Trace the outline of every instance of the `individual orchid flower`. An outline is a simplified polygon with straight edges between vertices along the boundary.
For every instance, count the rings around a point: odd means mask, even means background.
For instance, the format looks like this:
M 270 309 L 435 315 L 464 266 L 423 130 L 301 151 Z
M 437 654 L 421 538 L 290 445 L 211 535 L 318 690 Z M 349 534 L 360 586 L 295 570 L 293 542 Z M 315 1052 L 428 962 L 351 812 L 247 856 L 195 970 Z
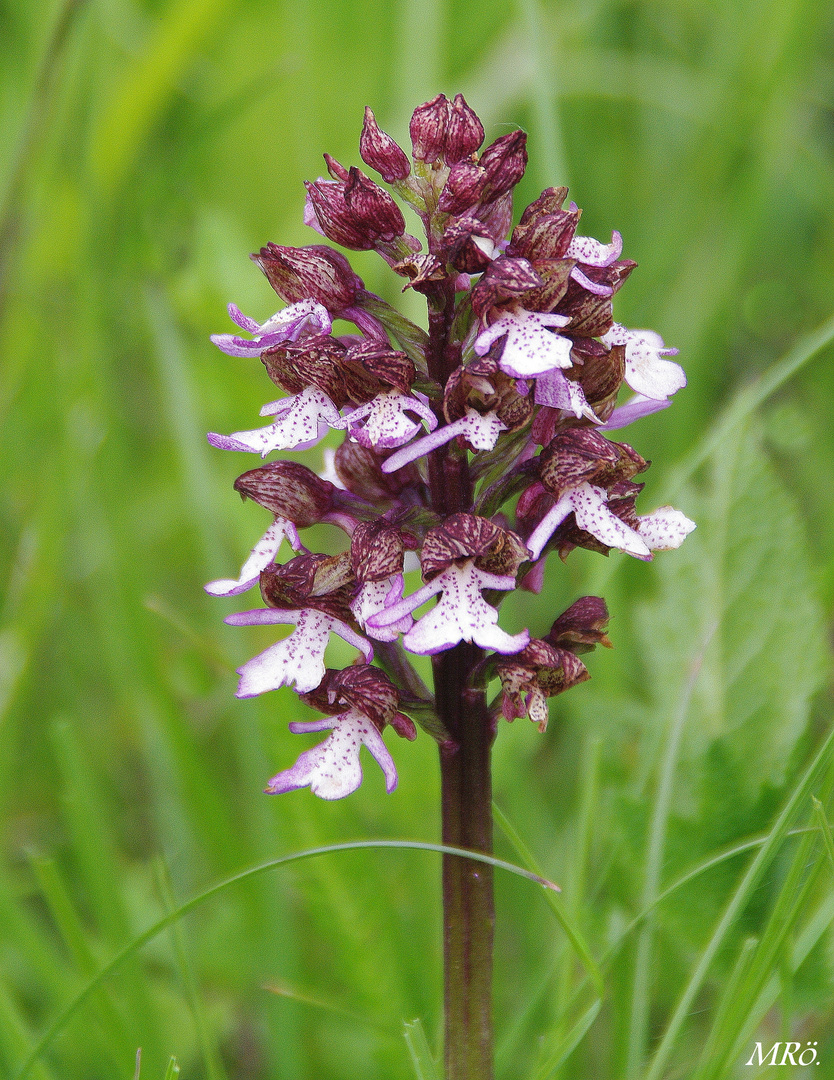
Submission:
M 298 693 L 304 693 L 317 688 L 325 674 L 324 655 L 331 631 L 362 652 L 368 663 L 373 659 L 373 649 L 369 643 L 341 620 L 330 614 L 314 608 L 291 610 L 263 608 L 226 616 L 225 623 L 236 626 L 255 625 L 295 624 L 295 630 L 285 639 L 271 646 L 236 670 L 241 677 L 236 696 L 242 698 L 252 697 L 294 682 Z
M 678 547 L 696 524 L 672 507 L 664 507 L 654 513 L 638 519 L 639 523 L 637 530 L 630 527 L 609 509 L 607 491 L 586 481 L 567 490 L 544 516 L 526 542 L 535 560 L 539 558 L 548 540 L 562 522 L 573 512 L 578 527 L 590 533 L 608 547 L 616 548 L 644 561 L 652 560 L 652 550 L 666 550 Z
M 420 421 L 424 421 L 431 432 L 437 427 L 437 418 L 429 406 L 427 397 L 423 394 L 407 395 L 395 390 L 388 390 L 379 394 L 371 401 L 359 406 L 333 426 L 347 429 L 351 437 L 363 445 L 378 451 L 390 449 L 401 446 L 414 436 L 420 428 Z M 409 418 L 406 413 L 416 414 L 420 419 L 416 421 Z
M 332 732 L 323 742 L 302 753 L 293 766 L 279 773 L 270 780 L 265 790 L 266 794 L 278 794 L 309 786 L 313 794 L 325 800 L 335 800 L 343 798 L 355 791 L 362 782 L 360 747 L 364 744 L 380 766 L 385 777 L 387 793 L 393 792 L 397 786 L 398 778 L 394 761 L 374 723 L 358 709 L 352 708 L 343 713 L 308 722 L 293 722 L 288 726 L 292 733 L 327 731 Z
M 300 393 L 265 405 L 260 411 L 261 416 L 276 416 L 274 423 L 263 428 L 238 432 L 228 436 L 212 433 L 208 435 L 208 442 L 217 448 L 258 453 L 263 457 L 275 450 L 304 450 L 316 445 L 327 433 L 328 429 L 337 427 L 340 423 L 339 411 L 327 395 L 317 388 L 309 386 Z
M 570 321 L 569 317 L 553 313 L 528 311 L 517 304 L 504 310 L 499 318 L 479 334 L 474 345 L 474 351 L 481 356 L 485 355 L 493 343 L 502 337 L 506 337 L 503 353 L 500 360 L 500 367 L 507 373 L 522 379 L 534 377 L 557 368 L 565 368 L 573 366 L 570 354 L 573 343 L 570 339 L 553 332 L 548 328 L 564 328 Z
M 513 590 L 516 584 L 514 576 L 492 574 L 476 567 L 473 559 L 467 559 L 460 565 L 453 563 L 427 584 L 408 597 L 368 620 L 369 627 L 383 627 L 392 625 L 437 594 L 441 594 L 438 604 L 418 621 L 402 640 L 406 648 L 419 655 L 432 655 L 450 648 L 459 642 L 465 641 L 506 654 L 518 652 L 529 642 L 529 634 L 527 630 L 511 636 L 497 626 L 498 612 L 484 600 L 481 594 L 482 589 Z
M 253 319 L 242 314 L 235 304 L 228 304 L 228 311 L 232 321 L 255 337 L 251 342 L 232 334 L 211 335 L 211 341 L 225 353 L 235 356 L 246 356 L 259 355 L 267 348 L 288 340 L 293 341 L 306 334 L 329 334 L 331 329 L 330 315 L 323 305 L 310 298 L 292 304 L 275 314 L 263 324 L 259 324 Z
M 506 426 L 494 410 L 482 414 L 471 408 L 467 407 L 463 417 L 417 440 L 388 457 L 382 464 L 381 468 L 384 473 L 394 472 L 410 462 L 425 455 L 461 435 L 477 450 L 493 450 L 501 431 L 506 430 Z
M 283 517 L 277 516 L 274 521 L 254 547 L 241 569 L 238 579 L 222 579 L 210 582 L 204 586 L 206 592 L 214 596 L 235 596 L 253 587 L 258 582 L 261 571 L 271 563 L 277 554 L 283 540 L 287 540 L 294 551 L 303 550 L 295 523 Z
M 679 350 L 675 348 L 666 348 L 661 335 L 651 330 L 630 330 L 615 322 L 610 330 L 600 338 L 606 346 L 620 345 L 625 346 L 625 381 L 636 393 L 653 400 L 665 400 L 685 386 L 687 381 L 683 369 L 679 364 L 663 359 L 664 356 L 677 355 Z

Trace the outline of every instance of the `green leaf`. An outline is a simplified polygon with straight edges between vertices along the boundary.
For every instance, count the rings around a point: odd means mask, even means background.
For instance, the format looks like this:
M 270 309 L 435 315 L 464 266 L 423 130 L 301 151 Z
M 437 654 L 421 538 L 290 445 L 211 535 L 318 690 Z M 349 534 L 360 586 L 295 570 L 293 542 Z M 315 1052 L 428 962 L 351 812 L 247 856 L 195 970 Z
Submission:
M 824 614 L 816 598 L 808 545 L 795 510 L 764 449 L 755 426 L 733 445 L 727 445 L 714 463 L 710 488 L 700 496 L 685 492 L 679 499 L 683 508 L 699 525 L 679 551 L 657 556 L 658 597 L 638 611 L 640 646 L 648 677 L 646 685 L 653 699 L 651 715 L 669 716 L 696 657 L 693 644 L 713 633 L 697 678 L 681 747 L 681 767 L 676 778 L 675 811 L 688 817 L 713 804 L 716 787 L 732 794 L 740 826 L 718 838 L 721 843 L 744 832 L 744 810 L 754 806 L 767 786 L 780 787 L 797 743 L 807 727 L 810 699 L 822 684 L 826 661 Z M 725 774 L 720 785 L 710 781 L 710 771 Z

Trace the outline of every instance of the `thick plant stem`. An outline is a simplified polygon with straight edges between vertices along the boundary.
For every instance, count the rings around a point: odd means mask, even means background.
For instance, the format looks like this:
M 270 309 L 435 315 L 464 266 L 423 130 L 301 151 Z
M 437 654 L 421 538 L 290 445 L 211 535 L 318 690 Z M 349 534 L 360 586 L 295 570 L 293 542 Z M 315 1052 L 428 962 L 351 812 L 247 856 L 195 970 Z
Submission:
M 491 867 L 455 856 L 443 856 L 443 913 L 445 1036 L 445 1080 L 493 1080 L 492 983 L 494 920 L 493 872 Z M 475 644 L 464 642 L 433 657 L 436 711 L 450 738 L 440 748 L 442 807 L 442 843 L 492 854 L 491 768 L 490 759 L 494 730 L 483 691 L 471 688 L 471 673 L 484 654 Z M 432 509 L 443 515 L 472 511 L 472 486 L 466 455 L 448 443 L 430 454 L 428 466 Z M 428 360 L 429 375 L 443 385 L 460 358 L 448 346 L 454 308 L 454 287 L 450 282 L 430 301 Z
M 494 918 L 493 868 L 454 856 L 443 856 L 445 1023 L 445 1080 L 490 1080 L 493 1076 L 492 981 Z M 464 643 L 434 658 L 435 685 L 438 713 L 455 742 L 440 749 L 442 796 L 442 843 L 492 853 L 491 779 L 490 758 L 494 733 L 482 691 L 467 689 L 468 678 L 481 653 L 477 647 Z

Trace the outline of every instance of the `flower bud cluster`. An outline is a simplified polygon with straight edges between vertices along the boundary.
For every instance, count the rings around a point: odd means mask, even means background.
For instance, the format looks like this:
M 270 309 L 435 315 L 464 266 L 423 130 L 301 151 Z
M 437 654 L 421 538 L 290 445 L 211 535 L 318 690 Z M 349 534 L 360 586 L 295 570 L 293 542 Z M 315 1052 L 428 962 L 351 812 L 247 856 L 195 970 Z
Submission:
M 237 577 L 208 584 L 212 595 L 233 596 L 259 585 L 264 606 L 227 617 L 232 625 L 289 624 L 293 631 L 239 668 L 241 698 L 289 685 L 325 719 L 289 725 L 293 732 L 328 731 L 329 736 L 268 783 L 270 794 L 307 786 L 324 799 L 342 798 L 361 783 L 360 748 L 363 743 L 381 766 L 389 792 L 396 786 L 396 768 L 381 735 L 387 725 L 409 740 L 417 733 L 409 712 L 434 738 L 449 740 L 406 654 L 436 655 L 465 642 L 483 651 L 472 678 L 501 683 L 492 711 L 510 720 L 527 715 L 543 732 L 548 720 L 547 700 L 589 677 L 580 654 L 608 642 L 606 605 L 600 597 L 581 597 L 539 638 L 524 627 L 499 627 L 500 600 L 514 588 L 541 589 L 546 558 L 555 550 L 563 560 L 577 546 L 608 554 L 613 548 L 648 561 L 654 551 L 677 547 L 695 525 L 671 506 L 640 515 L 635 506 L 649 462 L 610 433 L 664 407 L 687 380 L 658 334 L 615 323 L 612 299 L 634 269 L 615 230 L 607 243 L 577 233 L 581 213 L 564 188 L 547 188 L 512 225 L 512 196 L 527 163 L 526 135 L 514 130 L 482 149 L 485 129 L 462 97 L 437 97 L 414 110 L 409 156 L 366 110 L 360 141 L 360 157 L 392 190 L 325 154 L 328 176 L 307 184 L 306 223 L 328 240 L 350 250 L 374 250 L 428 302 L 428 333 L 366 289 L 342 253 L 324 243 L 296 248 L 268 244 L 252 257 L 286 306 L 261 325 L 230 304 L 230 318 L 250 336 L 216 335 L 214 344 L 233 356 L 258 356 L 282 397 L 262 407 L 267 426 L 208 438 L 215 447 L 260 454 L 309 449 L 333 429 L 344 438 L 320 475 L 294 460 L 273 460 L 240 475 L 234 487 L 273 516 Z M 349 548 L 338 556 L 314 554 L 299 534 L 322 522 L 345 532 Z M 357 649 L 356 661 L 342 672 L 325 668 L 325 651 L 333 633 Z M 412 206 L 425 230 L 425 243 L 409 235 L 398 199 Z M 355 333 L 333 334 L 336 318 L 353 324 Z M 422 586 L 406 585 L 406 572 L 420 567 Z M 292 553 L 279 562 L 285 540 Z

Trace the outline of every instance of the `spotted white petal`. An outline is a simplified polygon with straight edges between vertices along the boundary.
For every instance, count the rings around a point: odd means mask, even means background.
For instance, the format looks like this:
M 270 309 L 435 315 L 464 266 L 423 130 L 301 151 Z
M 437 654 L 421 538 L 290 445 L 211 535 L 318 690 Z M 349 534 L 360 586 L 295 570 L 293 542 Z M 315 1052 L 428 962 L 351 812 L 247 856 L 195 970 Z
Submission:
M 625 382 L 637 393 L 646 398 L 665 400 L 687 384 L 686 376 L 681 366 L 662 357 L 677 354 L 678 349 L 665 347 L 662 337 L 653 330 L 630 330 L 616 323 L 601 339 L 608 347 L 615 345 L 625 345 Z
M 571 321 L 569 317 L 551 313 L 531 312 L 517 306 L 504 312 L 497 321 L 480 333 L 473 347 L 477 355 L 485 355 L 495 341 L 506 335 L 506 340 L 500 363 L 502 370 L 518 378 L 527 378 L 540 375 L 555 368 L 565 368 L 573 366 L 570 356 L 572 341 L 551 331 L 550 327 L 563 328 Z
M 612 242 L 606 245 L 590 237 L 574 236 L 566 252 L 566 257 L 576 259 L 580 264 L 598 267 L 606 267 L 614 263 L 621 256 L 623 243 L 621 234 L 615 230 L 612 234 Z
M 296 624 L 295 630 L 285 639 L 271 646 L 239 668 L 240 680 L 236 696 L 243 698 L 255 696 L 294 682 L 298 693 L 305 693 L 318 686 L 325 674 L 324 655 L 331 631 L 363 651 L 368 663 L 373 657 L 373 648 L 337 617 L 315 609 L 285 610 L 266 608 L 229 615 L 224 622 L 232 625 Z
M 400 449 L 385 460 L 380 467 L 384 473 L 394 472 L 410 462 L 434 450 L 459 436 L 463 436 L 477 449 L 492 450 L 501 431 L 506 430 L 506 426 L 493 410 L 483 415 L 468 407 L 464 417 L 440 428 Z
M 651 551 L 639 534 L 608 509 L 606 491 L 585 482 L 567 493 L 578 526 L 590 533 L 607 546 L 622 550 L 638 558 L 645 560 L 651 559 Z
M 406 633 L 413 624 L 413 617 L 408 613 L 398 620 L 381 628 L 367 623 L 369 619 L 402 600 L 404 581 L 402 574 L 395 574 L 381 581 L 371 581 L 363 584 L 350 606 L 360 626 L 375 640 L 390 642 L 395 640 L 400 633 Z
M 332 730 L 324 742 L 302 753 L 292 767 L 278 774 L 269 781 L 266 793 L 277 794 L 309 786 L 314 795 L 327 800 L 336 800 L 349 795 L 360 786 L 362 779 L 360 747 L 364 744 L 380 766 L 384 775 L 388 794 L 396 789 L 398 778 L 394 762 L 377 728 L 367 716 L 353 708 L 342 714 L 307 723 L 292 723 L 289 728 L 295 733 L 325 730 Z
M 276 415 L 276 422 L 266 427 L 249 431 L 241 431 L 228 436 L 211 433 L 207 436 L 210 444 L 218 448 L 258 453 L 263 457 L 275 450 L 298 450 L 310 448 L 318 443 L 331 427 L 335 427 L 340 421 L 338 410 L 329 397 L 316 388 L 309 387 L 300 393 L 265 406 L 261 415 Z
M 437 427 L 437 419 L 423 395 L 411 396 L 392 390 L 380 393 L 371 401 L 355 409 L 335 426 L 349 429 L 351 436 L 363 445 L 378 450 L 390 449 L 404 444 L 415 435 L 420 428 L 420 422 L 425 421 L 430 431 Z M 405 413 L 416 414 L 420 419 L 414 420 Z
M 214 596 L 235 596 L 247 590 L 257 583 L 261 571 L 273 561 L 280 547 L 282 541 L 286 538 L 294 550 L 298 551 L 302 547 L 295 524 L 282 516 L 277 516 L 273 523 L 253 548 L 250 555 L 242 567 L 238 580 L 224 579 L 214 581 L 205 585 L 205 591 Z
M 431 585 L 443 589 L 438 604 L 418 621 L 402 640 L 409 651 L 424 655 L 433 655 L 449 648 L 461 641 L 473 642 L 485 648 L 492 648 L 503 653 L 519 652 L 530 641 L 527 630 L 513 636 L 497 627 L 498 612 L 484 600 L 480 590 L 487 588 L 506 590 L 516 587 L 514 577 L 490 574 L 475 567 L 473 560 L 467 560 L 461 565 L 452 564 L 434 579 Z M 417 590 L 421 594 L 426 590 Z
M 651 514 L 640 517 L 637 531 L 653 551 L 668 550 L 678 548 L 686 537 L 697 526 L 680 511 L 665 505 Z

